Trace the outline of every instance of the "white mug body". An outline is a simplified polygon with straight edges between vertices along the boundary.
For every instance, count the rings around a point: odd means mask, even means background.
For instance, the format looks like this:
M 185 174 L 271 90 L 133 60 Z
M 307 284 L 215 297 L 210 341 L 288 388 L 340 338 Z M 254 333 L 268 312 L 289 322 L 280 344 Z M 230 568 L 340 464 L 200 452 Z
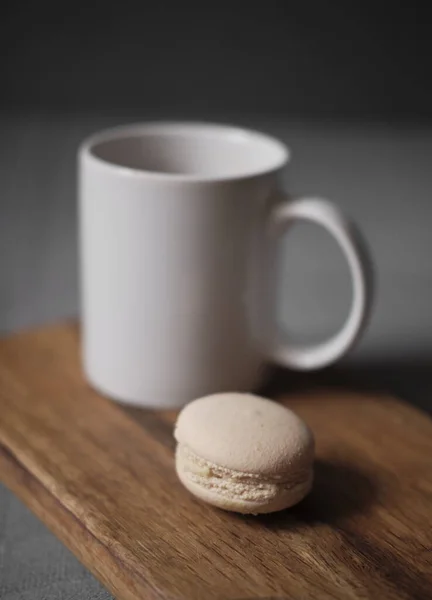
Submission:
M 96 135 L 81 146 L 79 200 L 82 348 L 83 367 L 89 381 L 97 390 L 116 400 L 145 407 L 176 407 L 202 395 L 225 391 L 252 391 L 259 385 L 266 356 L 259 338 L 263 324 L 262 280 L 266 249 L 265 235 L 266 213 L 278 187 L 278 176 L 288 157 L 287 149 L 280 143 L 264 135 L 230 127 L 193 124 L 156 124 L 121 127 Z

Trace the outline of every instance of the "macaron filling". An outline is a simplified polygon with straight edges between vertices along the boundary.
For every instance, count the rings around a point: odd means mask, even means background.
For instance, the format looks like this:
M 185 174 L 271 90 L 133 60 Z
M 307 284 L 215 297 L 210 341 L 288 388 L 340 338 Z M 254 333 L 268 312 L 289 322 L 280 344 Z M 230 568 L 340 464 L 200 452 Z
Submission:
M 266 476 L 262 474 L 249 473 L 226 468 L 211 462 L 195 454 L 190 447 L 183 443 L 179 443 L 176 452 L 177 467 L 181 469 L 183 475 L 196 485 L 230 499 L 236 499 L 250 502 L 263 503 L 277 497 L 286 492 L 290 492 L 299 487 L 308 489 L 312 484 L 312 473 L 310 468 L 290 472 L 289 475 L 282 475 Z

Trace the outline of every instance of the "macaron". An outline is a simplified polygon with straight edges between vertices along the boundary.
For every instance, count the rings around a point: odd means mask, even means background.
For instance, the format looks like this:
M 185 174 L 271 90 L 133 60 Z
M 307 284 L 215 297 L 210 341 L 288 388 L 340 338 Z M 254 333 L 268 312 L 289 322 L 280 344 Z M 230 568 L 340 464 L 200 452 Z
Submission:
M 179 479 L 188 490 L 198 498 L 221 509 L 247 514 L 269 513 L 293 506 L 305 497 L 311 489 L 313 480 L 314 442 L 313 434 L 304 421 L 293 412 L 277 402 L 256 395 L 237 393 L 224 393 L 207 396 L 196 400 L 185 406 L 178 416 L 174 434 L 177 441 L 176 456 L 176 469 Z

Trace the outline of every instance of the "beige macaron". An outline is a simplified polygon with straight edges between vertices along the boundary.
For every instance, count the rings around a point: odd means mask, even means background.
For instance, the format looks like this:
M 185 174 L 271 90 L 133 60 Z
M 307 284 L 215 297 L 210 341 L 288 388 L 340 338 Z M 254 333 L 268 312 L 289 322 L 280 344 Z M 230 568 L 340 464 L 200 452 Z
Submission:
M 191 402 L 180 412 L 175 429 L 175 437 L 178 443 L 176 451 L 176 471 L 183 485 L 193 494 L 202 500 L 225 510 L 254 514 L 274 512 L 290 507 L 304 498 L 312 487 L 313 476 L 314 442 L 311 430 L 297 415 L 277 402 L 250 394 L 225 393 L 208 396 Z

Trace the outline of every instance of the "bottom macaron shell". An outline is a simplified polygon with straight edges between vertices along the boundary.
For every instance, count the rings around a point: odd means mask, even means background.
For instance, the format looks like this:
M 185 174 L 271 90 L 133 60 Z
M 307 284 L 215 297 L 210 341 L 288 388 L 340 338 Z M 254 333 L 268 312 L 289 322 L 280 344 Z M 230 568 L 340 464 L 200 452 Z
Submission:
M 246 514 L 265 514 L 279 511 L 293 506 L 303 500 L 310 491 L 312 487 L 313 479 L 313 474 L 305 481 L 296 485 L 289 489 L 282 490 L 274 497 L 268 500 L 261 502 L 254 502 L 245 500 L 240 498 L 230 497 L 218 493 L 216 489 L 210 489 L 202 486 L 191 480 L 188 474 L 177 463 L 177 474 L 184 486 L 195 496 L 199 499 L 220 509 Z

